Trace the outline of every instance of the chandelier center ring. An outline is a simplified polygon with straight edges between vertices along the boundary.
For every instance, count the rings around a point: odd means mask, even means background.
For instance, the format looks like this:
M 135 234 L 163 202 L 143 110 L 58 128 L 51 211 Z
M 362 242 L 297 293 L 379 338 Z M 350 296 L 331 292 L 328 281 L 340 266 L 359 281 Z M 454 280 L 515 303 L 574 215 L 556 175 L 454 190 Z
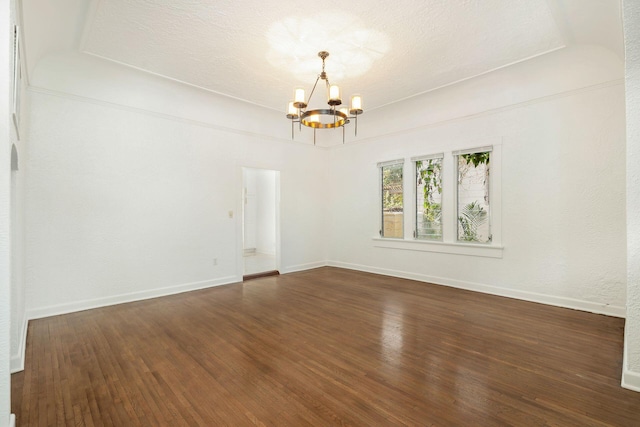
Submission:
M 311 110 L 302 113 L 301 117 L 302 124 L 308 127 L 324 129 L 336 128 L 344 125 L 348 120 L 348 116 L 344 113 L 340 111 L 331 109 L 317 109 Z M 316 115 L 330 116 L 336 119 L 332 122 L 328 123 L 324 123 L 316 121 L 310 121 L 306 120 L 311 116 L 318 116 Z

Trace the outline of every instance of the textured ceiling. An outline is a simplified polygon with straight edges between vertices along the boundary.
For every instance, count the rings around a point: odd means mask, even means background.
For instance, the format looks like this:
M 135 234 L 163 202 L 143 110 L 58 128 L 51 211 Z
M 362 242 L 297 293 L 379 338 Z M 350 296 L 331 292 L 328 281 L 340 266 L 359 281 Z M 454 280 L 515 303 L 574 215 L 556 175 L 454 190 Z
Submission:
M 394 2 L 371 0 L 340 1 L 328 0 L 309 7 L 299 7 L 305 3 L 285 1 L 278 2 L 223 0 L 95 0 L 94 6 L 87 15 L 81 47 L 84 52 L 256 104 L 283 111 L 296 85 L 310 89 L 321 67 L 318 50 L 329 50 L 326 68 L 330 81 L 343 87 L 343 99 L 354 93 L 362 94 L 366 109 L 379 107 L 563 47 L 565 41 L 545 0 L 423 0 Z

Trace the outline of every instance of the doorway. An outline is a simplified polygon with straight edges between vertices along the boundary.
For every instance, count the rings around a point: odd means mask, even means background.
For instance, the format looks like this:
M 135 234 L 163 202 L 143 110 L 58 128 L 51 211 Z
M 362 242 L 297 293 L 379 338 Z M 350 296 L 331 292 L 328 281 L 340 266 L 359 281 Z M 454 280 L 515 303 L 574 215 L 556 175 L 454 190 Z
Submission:
M 279 171 L 263 169 L 243 168 L 243 275 L 243 280 L 278 274 L 278 257 L 279 229 L 278 225 L 279 213 Z

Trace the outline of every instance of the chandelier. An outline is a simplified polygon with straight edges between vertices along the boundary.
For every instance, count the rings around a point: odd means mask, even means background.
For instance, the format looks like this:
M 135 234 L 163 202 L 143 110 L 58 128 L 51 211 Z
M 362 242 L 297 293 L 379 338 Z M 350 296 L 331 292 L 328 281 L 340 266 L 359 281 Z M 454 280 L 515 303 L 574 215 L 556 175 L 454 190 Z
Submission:
M 305 92 L 303 88 L 296 88 L 294 91 L 294 100 L 288 103 L 287 113 L 286 117 L 291 119 L 292 131 L 292 139 L 294 139 L 294 124 L 299 123 L 299 131 L 303 125 L 314 129 L 314 146 L 316 142 L 316 129 L 329 129 L 342 128 L 343 144 L 344 142 L 344 127 L 353 119 L 355 123 L 355 136 L 357 136 L 357 121 L 358 115 L 363 113 L 362 106 L 362 98 L 358 95 L 351 96 L 351 108 L 344 107 L 338 108 L 342 103 L 340 87 L 330 84 L 328 77 L 325 71 L 325 61 L 329 54 L 327 51 L 321 51 L 317 54 L 322 60 L 322 71 L 318 76 L 312 89 L 308 99 L 305 100 Z M 328 108 L 307 109 L 315 90 L 320 79 L 325 82 Z

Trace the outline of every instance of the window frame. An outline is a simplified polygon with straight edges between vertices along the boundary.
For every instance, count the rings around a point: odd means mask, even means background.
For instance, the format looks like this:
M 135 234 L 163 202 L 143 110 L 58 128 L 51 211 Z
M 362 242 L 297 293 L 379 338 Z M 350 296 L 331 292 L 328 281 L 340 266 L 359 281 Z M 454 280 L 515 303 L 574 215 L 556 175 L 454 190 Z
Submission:
M 489 245 L 493 242 L 492 225 L 492 213 L 493 209 L 492 202 L 492 193 L 491 186 L 492 176 L 490 171 L 489 176 L 489 186 L 487 190 L 489 197 L 489 208 L 487 213 L 488 231 L 489 236 L 487 242 L 461 240 L 458 227 L 459 227 L 460 208 L 460 202 L 459 198 L 460 194 L 460 184 L 458 179 L 459 173 L 459 156 L 467 154 L 472 154 L 490 152 L 490 157 L 489 164 L 492 165 L 491 160 L 493 156 L 493 146 L 484 146 L 475 148 L 452 151 L 451 154 L 454 157 L 455 173 L 456 178 L 454 182 L 455 186 L 454 190 L 455 202 L 455 210 L 456 228 L 455 239 L 456 243 L 468 243 L 484 245 Z
M 406 223 L 405 213 L 406 215 L 406 208 L 405 187 L 404 182 L 406 174 L 405 173 L 405 159 L 403 158 L 394 160 L 381 162 L 377 163 L 378 171 L 378 191 L 379 213 L 379 238 L 387 240 L 392 239 L 399 240 L 403 240 L 405 236 L 404 228 Z M 398 237 L 397 236 L 387 237 L 384 236 L 384 203 L 383 176 L 385 167 L 391 167 L 394 166 L 400 166 L 402 170 L 402 214 L 402 236 Z
M 444 234 L 443 214 L 441 212 L 440 229 L 440 238 L 434 239 L 418 237 L 418 186 L 417 181 L 418 169 L 417 162 L 422 162 L 427 160 L 440 159 L 441 161 L 441 186 L 444 172 L 444 160 L 445 152 L 440 153 L 411 157 L 411 161 L 413 168 L 413 196 L 414 205 L 412 210 L 413 214 L 413 238 L 418 241 L 435 242 L 443 242 Z M 441 195 L 441 199 L 445 199 L 444 186 Z M 441 210 L 443 203 L 441 200 Z

